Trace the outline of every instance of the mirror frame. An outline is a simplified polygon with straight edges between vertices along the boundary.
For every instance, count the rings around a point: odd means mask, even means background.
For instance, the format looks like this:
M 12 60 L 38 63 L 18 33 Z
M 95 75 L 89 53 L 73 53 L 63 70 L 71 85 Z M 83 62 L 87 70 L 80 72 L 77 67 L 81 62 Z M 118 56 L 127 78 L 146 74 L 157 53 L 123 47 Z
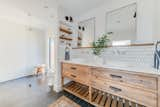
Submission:
M 94 21 L 94 33 L 93 37 L 94 35 L 93 39 L 94 37 L 93 43 L 96 39 L 96 17 L 92 17 L 85 20 L 81 21 L 78 22 L 78 26 L 82 23 L 92 20 Z M 87 47 L 88 46 L 84 46 L 82 47 L 83 46 L 80 47 L 76 46 L 79 48 Z
M 138 11 L 138 7 L 137 9 L 138 6 L 136 2 L 135 2 L 128 4 L 113 10 L 109 11 L 105 13 L 105 33 L 107 33 L 107 24 L 108 20 L 107 22 L 107 17 L 109 13 L 114 12 L 127 7 L 129 6 L 136 5 L 136 14 Z M 138 17 L 137 19 L 138 15 L 137 14 L 136 21 L 136 35 L 135 35 L 137 39 L 137 30 L 138 32 L 137 28 L 138 22 Z M 129 45 L 136 44 L 136 39 L 135 42 L 134 42 Z M 143 43 L 142 42 L 142 44 L 143 44 Z

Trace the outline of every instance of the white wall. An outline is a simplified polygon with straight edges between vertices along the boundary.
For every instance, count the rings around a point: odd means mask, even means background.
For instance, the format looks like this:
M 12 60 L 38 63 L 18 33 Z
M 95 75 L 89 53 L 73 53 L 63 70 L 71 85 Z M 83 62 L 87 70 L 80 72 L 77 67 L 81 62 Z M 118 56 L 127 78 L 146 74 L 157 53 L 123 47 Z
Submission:
M 59 67 L 60 65 L 58 59 L 59 56 L 58 51 L 58 45 L 59 47 L 58 40 L 58 19 L 57 21 L 55 20 L 54 26 L 47 30 L 46 35 L 46 63 L 48 66 L 49 69 L 49 38 L 52 38 L 53 42 L 54 42 L 51 48 L 52 52 L 51 53 L 51 66 L 50 70 L 54 72 L 54 78 L 53 76 L 54 80 L 53 82 L 54 86 L 54 91 L 58 92 L 61 91 L 61 77 L 60 73 L 61 75 L 61 70 L 59 68 L 61 67 Z
M 101 34 L 105 33 L 105 18 L 106 12 L 107 12 L 120 8 L 129 4 L 136 3 L 137 3 L 137 19 L 138 17 L 137 26 L 137 38 L 138 38 L 136 42 L 151 42 L 154 38 L 153 39 L 154 31 L 154 20 L 155 16 L 154 12 L 155 8 L 154 3 L 155 5 L 155 0 L 110 0 L 107 2 L 102 6 L 92 10 L 78 17 L 77 18 L 78 22 L 79 21 L 85 20 L 92 17 L 96 17 L 96 35 L 97 37 L 103 35 Z
M 28 16 L 27 13 L 20 9 L 15 7 L 15 6 L 7 4 L 3 4 L 3 2 L 1 2 L 0 7 L 0 14 L 1 12 L 0 19 L 0 69 L 0 82 L 1 82 L 14 79 L 28 75 L 32 75 L 34 67 L 39 64 L 44 64 L 48 62 L 47 51 L 47 44 L 48 36 L 55 36 L 56 29 L 57 25 L 55 20 L 57 19 L 57 15 L 53 18 L 52 22 L 46 23 L 49 21 L 45 20 L 42 20 L 39 18 L 32 16 Z M 53 33 L 51 34 L 47 33 L 48 31 L 52 31 Z
M 155 38 L 156 40 L 160 40 L 160 0 L 155 0 L 155 7 L 156 5 L 155 12 L 155 17 L 156 15 L 155 20 Z
M 54 72 L 53 82 L 54 86 L 54 91 L 58 92 L 61 91 L 61 71 L 59 65 L 60 67 L 59 59 L 58 61 L 59 56 L 59 52 L 58 54 L 59 49 L 58 46 L 59 46 L 58 42 L 59 38 L 59 17 L 60 19 L 58 12 L 59 14 L 58 9 L 58 3 L 56 8 L 55 6 L 55 9 L 54 13 L 55 17 L 53 19 L 48 25 L 45 34 L 46 32 L 45 36 L 46 34 L 45 38 L 47 39 L 45 39 L 46 43 L 45 47 L 47 48 L 45 48 L 46 52 L 45 50 L 46 54 L 46 64 L 49 70 L 49 38 L 52 38 L 53 42 L 53 44 L 51 48 L 51 66 L 50 70 Z
M 0 62 L 0 82 L 1 82 L 17 78 L 28 75 L 31 75 L 33 72 L 33 68 L 38 64 L 45 63 L 45 52 L 44 48 L 45 44 L 44 40 L 45 38 L 44 32 L 36 28 L 32 28 L 32 30 L 30 31 L 28 26 L 26 26 L 4 19 L 0 18 Z

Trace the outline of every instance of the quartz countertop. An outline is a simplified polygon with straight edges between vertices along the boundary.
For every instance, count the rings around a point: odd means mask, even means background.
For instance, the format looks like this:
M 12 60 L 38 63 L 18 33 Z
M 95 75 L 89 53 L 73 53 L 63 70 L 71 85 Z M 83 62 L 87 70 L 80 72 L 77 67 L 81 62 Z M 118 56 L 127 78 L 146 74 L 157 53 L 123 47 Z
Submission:
M 130 65 L 126 63 L 113 62 L 104 64 L 96 62 L 97 61 L 87 61 L 77 60 L 73 60 L 67 61 L 64 60 L 60 62 L 67 63 L 76 64 L 89 66 L 94 67 L 108 68 L 112 69 L 125 70 L 131 72 L 143 73 L 155 75 L 159 75 L 160 77 L 160 70 L 155 69 L 152 67 L 144 66 L 140 65 L 136 65 L 130 64 Z

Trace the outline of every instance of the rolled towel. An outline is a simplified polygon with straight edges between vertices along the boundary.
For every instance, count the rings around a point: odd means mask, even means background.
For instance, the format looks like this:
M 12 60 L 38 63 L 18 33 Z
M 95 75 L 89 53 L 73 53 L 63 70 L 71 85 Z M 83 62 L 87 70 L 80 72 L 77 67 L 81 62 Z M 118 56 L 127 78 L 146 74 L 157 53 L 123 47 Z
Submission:
M 159 69 L 160 63 L 160 51 L 155 51 L 154 56 L 154 68 Z
M 157 69 L 159 69 L 160 65 L 160 51 L 157 51 L 158 56 L 157 57 Z

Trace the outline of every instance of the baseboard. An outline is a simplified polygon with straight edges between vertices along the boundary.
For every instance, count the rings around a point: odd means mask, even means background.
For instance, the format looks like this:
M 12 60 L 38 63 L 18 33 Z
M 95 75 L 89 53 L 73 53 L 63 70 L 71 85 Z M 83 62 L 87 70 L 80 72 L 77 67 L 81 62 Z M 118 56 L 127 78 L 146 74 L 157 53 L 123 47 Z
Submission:
M 15 80 L 23 78 L 29 76 L 33 76 L 33 74 L 24 74 L 14 77 L 10 78 L 6 78 L 2 80 L 0 80 L 0 83 L 2 83 Z

